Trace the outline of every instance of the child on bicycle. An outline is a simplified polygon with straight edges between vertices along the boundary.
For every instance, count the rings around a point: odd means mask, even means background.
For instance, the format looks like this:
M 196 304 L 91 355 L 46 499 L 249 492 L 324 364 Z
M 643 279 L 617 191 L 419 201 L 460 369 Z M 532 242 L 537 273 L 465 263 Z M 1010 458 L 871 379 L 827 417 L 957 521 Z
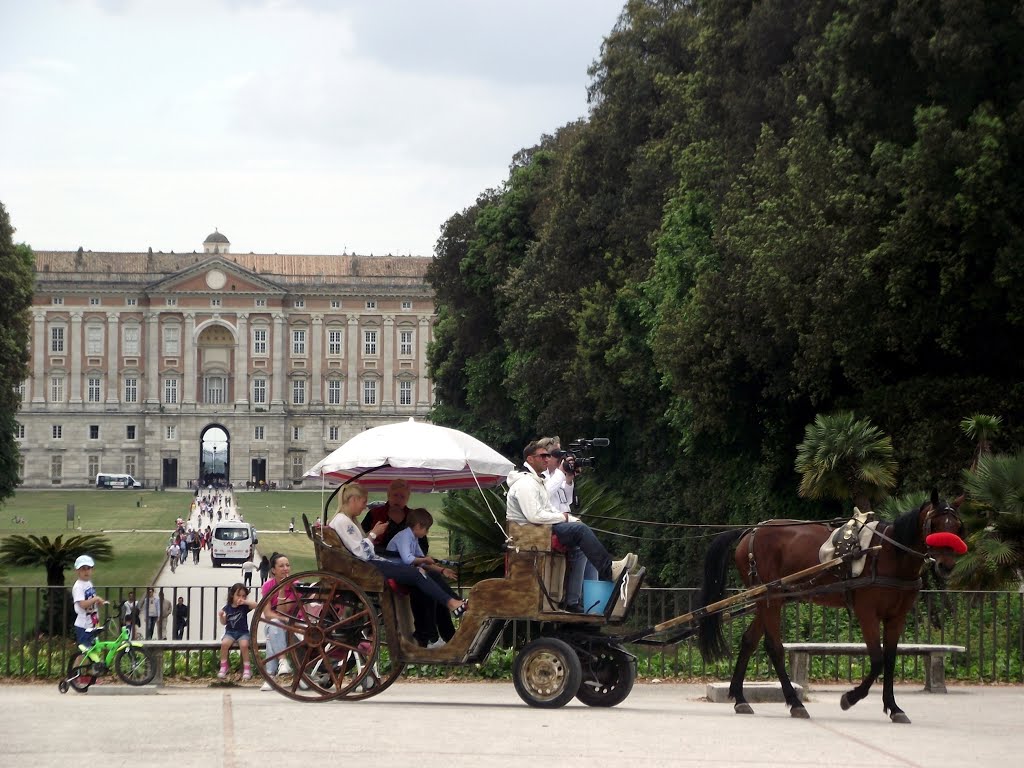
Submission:
M 225 631 L 221 644 L 219 678 L 224 679 L 228 673 L 228 655 L 232 646 L 237 642 L 241 653 L 243 664 L 242 680 L 249 680 L 252 676 L 249 652 L 250 633 L 248 615 L 256 606 L 255 602 L 248 599 L 249 590 L 241 583 L 236 583 L 230 588 L 228 602 L 219 612 L 220 623 L 225 626 Z
M 77 579 L 72 589 L 72 594 L 76 616 L 75 623 L 75 629 L 76 641 L 87 650 L 93 645 L 94 633 L 99 624 L 98 607 L 108 602 L 98 595 L 91 580 L 95 562 L 89 555 L 80 555 L 75 562 L 75 567 Z

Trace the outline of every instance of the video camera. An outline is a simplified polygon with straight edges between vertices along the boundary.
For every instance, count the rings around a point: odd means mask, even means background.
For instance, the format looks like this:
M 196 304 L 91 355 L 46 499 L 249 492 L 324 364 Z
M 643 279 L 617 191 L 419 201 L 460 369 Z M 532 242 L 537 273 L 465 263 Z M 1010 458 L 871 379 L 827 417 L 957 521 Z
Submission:
M 567 450 L 557 450 L 551 452 L 552 456 L 561 459 L 569 471 L 578 472 L 585 468 L 596 466 L 593 454 L 593 449 L 606 447 L 610 445 L 610 440 L 606 438 L 578 438 L 569 444 Z

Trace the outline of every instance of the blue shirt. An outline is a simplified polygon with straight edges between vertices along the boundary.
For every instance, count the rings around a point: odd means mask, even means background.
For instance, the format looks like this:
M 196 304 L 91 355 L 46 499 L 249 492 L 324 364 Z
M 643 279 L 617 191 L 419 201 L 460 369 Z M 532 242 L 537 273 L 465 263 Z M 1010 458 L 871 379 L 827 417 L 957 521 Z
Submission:
M 421 558 L 425 556 L 421 548 L 418 540 L 411 527 L 400 530 L 390 541 L 387 546 L 387 551 L 397 553 L 404 564 L 409 565 L 413 564 L 414 558 Z

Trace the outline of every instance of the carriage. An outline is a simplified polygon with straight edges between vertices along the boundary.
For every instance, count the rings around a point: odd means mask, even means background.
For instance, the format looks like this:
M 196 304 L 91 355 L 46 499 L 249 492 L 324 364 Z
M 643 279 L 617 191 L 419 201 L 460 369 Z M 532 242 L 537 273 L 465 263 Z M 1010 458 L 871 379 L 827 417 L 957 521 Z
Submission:
M 566 564 L 564 555 L 553 549 L 551 526 L 506 524 L 505 576 L 480 580 L 469 589 L 468 606 L 452 639 L 439 648 L 423 648 L 413 640 L 413 617 L 407 589 L 388 580 L 374 566 L 351 555 L 326 521 L 327 502 L 323 521 L 302 520 L 315 549 L 318 570 L 294 574 L 266 593 L 254 612 L 251 634 L 260 638 L 271 625 L 287 630 L 287 647 L 266 657 L 255 654 L 260 674 L 279 692 L 298 701 L 360 700 L 385 692 L 409 664 L 453 666 L 483 663 L 510 620 L 538 621 L 541 635 L 517 651 L 512 669 L 515 691 L 530 707 L 559 708 L 575 698 L 588 706 L 613 707 L 628 698 L 634 684 L 637 660 L 624 646 L 629 643 L 665 646 L 695 634 L 712 616 L 717 622 L 786 598 L 793 591 L 806 596 L 808 585 L 832 574 L 856 553 L 841 555 L 782 574 L 657 625 L 636 629 L 626 625 L 645 576 L 644 568 L 620 574 L 606 603 L 581 614 L 560 609 Z M 357 480 L 370 490 L 385 490 L 394 477 L 406 480 L 413 491 L 495 487 L 504 480 L 512 464 L 468 434 L 412 421 L 365 430 L 306 473 L 344 483 Z M 267 675 L 265 665 L 270 658 L 287 659 L 293 673 L 278 677 Z M 285 609 L 269 610 L 279 596 L 292 593 L 299 598 Z

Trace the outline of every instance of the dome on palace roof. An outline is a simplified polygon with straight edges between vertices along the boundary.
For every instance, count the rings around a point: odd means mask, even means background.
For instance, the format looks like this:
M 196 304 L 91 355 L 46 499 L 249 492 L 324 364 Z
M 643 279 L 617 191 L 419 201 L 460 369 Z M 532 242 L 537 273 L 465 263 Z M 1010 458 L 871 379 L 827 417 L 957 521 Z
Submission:
M 226 236 L 215 229 L 214 233 L 210 233 L 204 241 L 204 243 L 228 243 L 230 242 Z

